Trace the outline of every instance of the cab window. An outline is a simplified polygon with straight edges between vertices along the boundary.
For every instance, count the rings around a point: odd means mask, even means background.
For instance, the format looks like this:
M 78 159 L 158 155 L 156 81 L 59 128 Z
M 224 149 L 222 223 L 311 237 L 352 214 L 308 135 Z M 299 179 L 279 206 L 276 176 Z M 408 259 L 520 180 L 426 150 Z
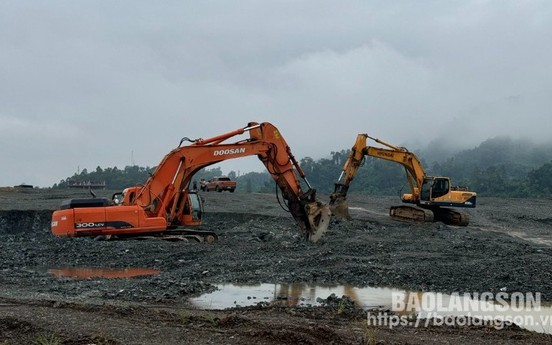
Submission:
M 432 193 L 432 197 L 435 198 L 441 197 L 445 195 L 449 192 L 449 180 L 447 179 L 436 179 L 433 184 Z
M 195 220 L 200 220 L 201 218 L 201 207 L 200 203 L 198 199 L 200 196 L 197 194 L 190 194 L 190 198 L 192 205 L 192 219 Z
M 420 197 L 422 201 L 429 201 L 430 197 L 431 188 L 432 184 L 432 181 L 427 179 L 423 181 L 423 182 L 421 190 L 421 195 Z

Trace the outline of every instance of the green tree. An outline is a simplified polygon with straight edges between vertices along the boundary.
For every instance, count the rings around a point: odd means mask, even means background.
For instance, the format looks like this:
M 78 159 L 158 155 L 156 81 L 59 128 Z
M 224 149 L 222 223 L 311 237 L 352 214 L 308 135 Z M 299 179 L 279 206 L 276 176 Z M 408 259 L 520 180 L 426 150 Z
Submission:
M 538 168 L 533 170 L 528 173 L 528 184 L 531 189 L 532 193 L 537 196 L 545 196 L 549 197 L 552 196 L 552 161 L 545 164 Z

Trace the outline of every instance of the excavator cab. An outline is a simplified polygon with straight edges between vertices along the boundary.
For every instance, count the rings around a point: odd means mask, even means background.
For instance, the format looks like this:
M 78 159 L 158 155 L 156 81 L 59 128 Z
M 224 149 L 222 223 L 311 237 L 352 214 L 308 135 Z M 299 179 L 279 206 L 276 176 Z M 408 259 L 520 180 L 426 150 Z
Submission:
M 432 193 L 432 198 L 438 198 L 443 196 L 449 193 L 450 189 L 450 182 L 448 178 L 443 178 L 439 177 L 441 178 L 434 178 L 433 182 Z
M 123 192 L 117 192 L 112 195 L 112 201 L 114 205 L 122 205 L 124 200 L 125 195 L 124 194 Z
M 191 222 L 187 224 L 193 223 L 197 223 L 198 225 L 201 223 L 203 212 L 203 201 L 198 193 L 194 191 L 189 191 L 188 195 L 190 204 L 191 204 L 191 213 L 190 211 Z
M 170 219 L 171 223 L 170 228 L 186 226 L 196 226 L 201 225 L 203 212 L 203 200 L 199 194 L 194 190 L 185 189 L 180 193 L 178 194 L 176 207 L 175 208 L 174 218 Z
M 421 202 L 429 202 L 431 197 L 432 181 L 431 179 L 424 179 L 421 190 L 420 197 Z
M 433 199 L 442 197 L 446 195 L 450 192 L 450 179 L 445 177 L 426 177 L 423 181 L 421 190 L 420 199 L 421 203 L 429 204 Z

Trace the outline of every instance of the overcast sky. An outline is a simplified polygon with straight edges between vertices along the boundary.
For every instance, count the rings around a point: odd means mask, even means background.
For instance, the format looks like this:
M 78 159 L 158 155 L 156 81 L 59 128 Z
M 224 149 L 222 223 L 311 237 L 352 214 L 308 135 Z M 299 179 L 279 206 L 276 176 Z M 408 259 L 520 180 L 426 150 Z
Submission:
M 0 0 L 0 187 L 26 183 L 47 188 L 79 170 L 128 165 L 155 166 L 184 136 L 205 138 L 245 126 L 250 121 L 271 122 L 279 128 L 297 158 L 308 156 L 316 159 L 328 156 L 332 150 L 352 147 L 357 133 L 367 133 L 397 144 L 425 145 L 436 140 L 441 145 L 457 145 L 464 148 L 476 147 L 483 139 L 500 135 L 548 140 L 552 127 L 552 1 L 507 0 L 423 1 L 297 1 L 156 1 L 42 1 Z M 227 161 L 222 170 L 261 171 L 265 168 L 255 158 Z

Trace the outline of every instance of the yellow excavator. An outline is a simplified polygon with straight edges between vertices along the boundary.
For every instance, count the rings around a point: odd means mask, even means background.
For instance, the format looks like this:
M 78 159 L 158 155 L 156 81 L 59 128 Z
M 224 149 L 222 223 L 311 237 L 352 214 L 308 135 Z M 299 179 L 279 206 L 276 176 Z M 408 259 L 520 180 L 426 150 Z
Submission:
M 417 206 L 403 205 L 390 207 L 390 216 L 395 219 L 410 221 L 426 222 L 441 221 L 449 225 L 468 226 L 470 217 L 466 214 L 450 208 L 474 208 L 476 204 L 476 193 L 470 191 L 465 187 L 456 187 L 452 185 L 449 177 L 443 177 L 427 176 L 420 161 L 416 155 L 405 148 L 396 146 L 365 134 L 358 134 L 356 141 L 345 163 L 341 174 L 330 197 L 330 208 L 333 214 L 339 219 L 350 219 L 348 208 L 348 203 L 346 198 L 349 187 L 365 157 L 370 156 L 398 163 L 404 166 L 411 193 L 402 195 L 401 200 L 405 203 L 415 204 Z M 366 146 L 367 139 L 371 139 L 387 148 Z

